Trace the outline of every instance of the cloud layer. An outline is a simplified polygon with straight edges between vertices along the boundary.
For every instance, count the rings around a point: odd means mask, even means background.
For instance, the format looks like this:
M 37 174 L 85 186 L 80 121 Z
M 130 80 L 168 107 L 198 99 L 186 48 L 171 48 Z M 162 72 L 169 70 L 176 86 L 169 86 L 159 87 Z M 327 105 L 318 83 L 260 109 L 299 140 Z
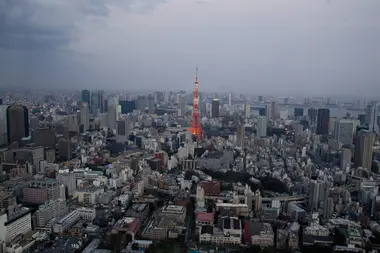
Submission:
M 380 43 L 380 1 L 334 0 L 330 1 L 276 0 L 263 1 L 257 0 L 201 0 L 16 0 L 2 0 L 0 7 L 0 85 L 47 87 L 132 89 L 139 87 L 146 89 L 187 89 L 191 91 L 195 66 L 199 64 L 201 85 L 204 90 L 237 90 L 254 93 L 307 94 L 338 94 L 349 95 L 380 92 L 380 51 L 377 47 Z

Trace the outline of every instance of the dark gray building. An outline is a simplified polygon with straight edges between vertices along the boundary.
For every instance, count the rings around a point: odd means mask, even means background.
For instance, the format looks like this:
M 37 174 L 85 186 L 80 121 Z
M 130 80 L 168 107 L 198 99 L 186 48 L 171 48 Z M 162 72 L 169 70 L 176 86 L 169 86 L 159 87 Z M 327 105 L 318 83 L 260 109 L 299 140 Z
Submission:
M 25 106 L 19 105 L 12 105 L 7 108 L 6 114 L 7 120 L 7 131 L 8 143 L 10 144 L 14 142 L 19 142 L 22 138 L 30 136 L 29 135 L 29 125 L 28 110 Z

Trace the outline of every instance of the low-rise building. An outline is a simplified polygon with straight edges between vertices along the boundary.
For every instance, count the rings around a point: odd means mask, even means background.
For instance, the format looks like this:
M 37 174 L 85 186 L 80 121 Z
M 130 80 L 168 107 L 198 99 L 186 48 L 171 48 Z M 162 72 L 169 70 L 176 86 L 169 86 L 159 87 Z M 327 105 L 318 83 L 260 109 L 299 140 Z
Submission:
M 186 215 L 186 208 L 182 206 L 178 205 L 167 205 L 163 207 L 157 212 L 157 216 L 160 217 L 165 217 L 170 219 L 177 223 L 177 225 L 182 226 L 183 226 L 185 221 Z
M 126 217 L 121 219 L 116 222 L 112 229 L 112 233 L 114 233 L 123 232 L 132 236 L 132 240 L 134 240 L 135 234 L 140 230 L 141 224 L 139 218 Z
M 201 212 L 197 212 L 196 214 L 195 221 L 197 226 L 208 225 L 212 225 L 214 222 L 214 213 Z
M 232 244 L 237 245 L 241 244 L 242 234 L 242 229 L 240 220 L 237 218 L 225 217 L 221 218 L 219 226 L 208 225 L 204 225 L 199 228 L 199 243 L 208 243 L 220 245 Z
M 126 216 L 131 217 L 139 218 L 142 224 L 145 224 L 147 220 L 150 208 L 148 203 L 144 203 L 140 204 L 134 204 L 127 210 L 126 215 Z
M 271 225 L 268 223 L 257 222 L 245 221 L 244 225 L 245 235 L 245 241 L 251 243 L 251 245 L 255 245 L 263 247 L 273 246 L 274 244 L 274 233 Z
M 60 219 L 59 218 L 68 213 L 68 208 L 66 204 L 66 199 L 59 198 L 61 199 L 59 199 L 48 202 L 44 205 L 40 205 L 38 210 L 37 210 L 35 214 L 36 216 L 36 223 L 37 227 L 44 227 L 51 219 L 56 218 Z
M 62 218 L 56 223 L 53 226 L 53 232 L 56 233 L 61 234 L 77 222 L 80 218 L 79 212 L 76 210 L 74 210 Z
M 170 218 L 164 217 L 155 217 L 155 218 L 151 220 L 145 228 L 142 234 L 143 237 L 152 240 L 163 240 L 167 238 L 168 236 L 168 231 L 175 228 L 177 224 L 172 220 Z

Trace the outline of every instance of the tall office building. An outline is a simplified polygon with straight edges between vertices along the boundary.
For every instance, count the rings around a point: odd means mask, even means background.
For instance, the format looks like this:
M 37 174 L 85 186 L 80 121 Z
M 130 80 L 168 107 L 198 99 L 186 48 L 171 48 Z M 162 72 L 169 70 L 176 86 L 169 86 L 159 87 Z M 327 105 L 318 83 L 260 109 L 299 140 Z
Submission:
M 213 99 L 212 104 L 212 118 L 218 118 L 220 114 L 219 113 L 220 101 L 217 99 Z
M 6 144 L 8 143 L 7 128 L 7 109 L 8 105 L 0 105 L 0 145 Z
M 366 107 L 365 114 L 365 121 L 367 125 L 368 123 L 369 129 L 370 131 L 374 131 L 374 125 L 376 110 L 376 106 L 374 104 L 370 104 Z
M 68 115 L 67 118 L 67 123 L 68 129 L 70 132 L 74 132 L 79 133 L 79 125 L 78 114 L 76 113 L 74 114 Z
M 310 123 L 314 124 L 316 122 L 318 113 L 317 109 L 313 108 L 309 108 L 308 111 L 308 115 Z
M 105 94 L 104 90 L 99 90 L 98 93 L 98 101 L 100 113 L 104 113 L 105 111 Z
M 135 102 L 135 105 L 136 109 L 142 112 L 144 112 L 147 105 L 147 101 L 145 96 L 138 96 L 138 97 Z
M 245 104 L 244 106 L 244 110 L 245 118 L 249 118 L 251 114 L 250 105 L 251 104 Z
M 19 142 L 22 138 L 30 136 L 29 135 L 29 123 L 28 110 L 25 106 L 19 105 L 12 105 L 7 108 L 6 114 L 7 120 L 7 129 L 8 143 Z
M 73 194 L 76 190 L 77 183 L 76 182 L 76 174 L 72 172 L 60 171 L 59 172 L 56 176 L 56 180 L 61 184 L 62 184 L 67 188 L 67 192 L 69 195 Z
M 136 108 L 136 102 L 135 100 L 129 101 L 125 100 L 121 100 L 120 99 L 119 104 L 121 107 L 121 113 L 124 114 L 132 113 Z
M 361 125 L 364 125 L 366 122 L 366 115 L 364 114 L 359 114 L 358 116 L 358 120 L 359 120 Z
M 60 159 L 66 161 L 71 159 L 72 153 L 71 143 L 69 139 L 62 139 L 64 138 L 60 139 L 58 144 L 59 156 Z
M 329 126 L 330 114 L 330 110 L 326 108 L 321 108 L 323 109 L 318 109 L 317 129 L 317 134 L 322 135 L 328 135 L 329 133 Z
M 371 169 L 372 164 L 373 146 L 373 141 L 374 137 L 372 132 L 370 131 L 362 130 L 358 132 L 357 133 L 355 148 L 355 162 L 358 167 L 360 166 L 364 168 Z
M 181 94 L 179 104 L 179 109 L 180 115 L 178 116 L 185 116 L 187 104 L 186 97 L 184 94 Z
M 334 139 L 344 144 L 345 145 L 351 145 L 353 141 L 354 125 L 353 121 L 344 119 L 340 119 L 335 121 L 334 134 Z
M 277 113 L 277 109 L 276 104 L 273 100 L 271 103 L 266 105 L 266 115 L 268 119 L 272 119 L 272 120 L 276 119 Z
M 110 98 L 108 106 L 107 121 L 107 125 L 109 129 L 116 130 L 116 122 L 118 118 L 118 114 L 117 109 L 118 105 L 116 99 L 111 100 Z
M 33 130 L 31 135 L 33 143 L 34 143 L 39 146 L 41 146 L 45 148 L 55 148 L 56 140 L 55 132 L 53 129 L 45 128 L 39 128 L 34 130 Z
M 243 124 L 239 124 L 237 127 L 237 146 L 242 148 L 244 146 L 245 132 L 245 125 Z
M 87 103 L 90 107 L 91 103 L 91 92 L 89 90 L 85 89 L 86 90 L 82 90 L 81 95 L 81 101 Z
M 129 136 L 132 129 L 132 121 L 129 119 L 125 118 L 125 119 L 118 120 L 116 123 L 116 142 L 119 143 L 123 143 L 129 139 Z
M 304 113 L 304 109 L 302 108 L 294 108 L 294 117 L 302 117 Z
M 259 108 L 259 116 L 265 116 L 266 118 L 267 114 L 267 109 L 265 108 Z
M 101 92 L 97 91 L 93 91 L 91 94 L 91 104 L 90 109 L 91 107 L 91 112 L 95 115 L 99 115 L 97 114 L 102 112 L 101 111 L 102 103 L 101 105 L 102 98 L 101 100 L 102 96 Z
M 232 104 L 232 94 L 230 91 L 228 98 L 228 102 L 229 108 Z
M 334 202 L 333 198 L 327 198 L 324 203 L 324 205 L 323 214 L 324 218 L 330 219 L 331 218 L 334 211 Z
M 82 132 L 87 132 L 85 131 L 89 130 L 89 108 L 87 103 L 82 103 L 81 107 L 80 108 L 80 126 L 81 126 L 80 128 Z
M 340 167 L 342 171 L 349 172 L 346 170 L 351 168 L 351 165 L 352 153 L 350 149 L 344 148 L 341 153 L 340 162 Z
M 317 181 L 313 180 L 312 180 L 309 185 L 309 194 L 308 205 L 311 211 L 316 211 L 318 208 L 319 195 L 320 189 L 320 185 Z
M 153 114 L 155 111 L 155 105 L 156 107 L 155 102 L 154 95 L 150 94 L 149 96 L 148 94 L 147 101 L 147 108 L 148 106 L 149 113 Z M 186 102 L 186 97 L 185 100 Z
M 267 136 L 267 118 L 263 116 L 259 116 L 257 119 L 257 129 L 256 127 L 257 134 L 256 132 L 257 137 L 263 137 Z

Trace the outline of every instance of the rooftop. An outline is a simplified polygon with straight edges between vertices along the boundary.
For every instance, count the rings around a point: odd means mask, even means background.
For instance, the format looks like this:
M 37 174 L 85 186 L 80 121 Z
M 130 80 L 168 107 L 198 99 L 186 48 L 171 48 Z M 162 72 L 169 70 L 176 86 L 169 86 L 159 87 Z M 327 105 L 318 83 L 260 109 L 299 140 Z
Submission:
M 214 220 L 214 213 L 199 212 L 197 213 L 196 214 L 196 221 L 201 222 L 213 222 Z

